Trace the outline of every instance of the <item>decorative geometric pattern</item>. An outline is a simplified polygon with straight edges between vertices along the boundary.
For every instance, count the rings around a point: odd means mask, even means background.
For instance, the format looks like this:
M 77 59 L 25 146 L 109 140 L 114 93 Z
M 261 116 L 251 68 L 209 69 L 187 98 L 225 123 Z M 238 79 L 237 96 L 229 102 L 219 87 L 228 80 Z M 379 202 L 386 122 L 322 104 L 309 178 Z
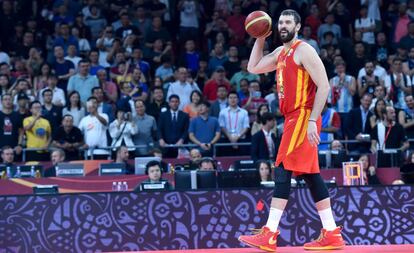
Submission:
M 266 221 L 272 194 L 270 189 L 246 190 L 234 190 L 134 193 L 67 194 L 52 196 L 22 196 L 0 197 L 0 252 L 74 252 L 133 251 L 167 249 L 215 248 L 241 247 L 237 239 L 239 235 L 249 233 L 249 229 L 261 227 Z M 414 188 L 410 186 L 392 186 L 388 187 L 346 187 L 330 188 L 333 209 L 338 223 L 344 227 L 343 235 L 348 244 L 403 244 L 414 243 Z M 309 191 L 305 188 L 294 188 L 289 203 L 280 225 L 281 233 L 278 242 L 279 246 L 292 245 L 298 246 L 318 236 L 321 225 Z M 262 199 L 264 203 L 263 211 L 256 211 L 256 205 Z

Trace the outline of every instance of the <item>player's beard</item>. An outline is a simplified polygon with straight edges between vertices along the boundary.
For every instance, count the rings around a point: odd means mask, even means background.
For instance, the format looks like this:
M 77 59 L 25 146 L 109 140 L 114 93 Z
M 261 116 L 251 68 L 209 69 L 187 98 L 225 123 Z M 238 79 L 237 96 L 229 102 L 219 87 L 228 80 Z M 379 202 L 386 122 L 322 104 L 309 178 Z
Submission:
M 282 29 L 284 30 L 279 31 L 279 36 L 282 42 L 283 43 L 287 43 L 291 41 L 295 36 L 295 31 L 293 30 L 294 31 L 289 31 L 286 29 Z M 282 31 L 286 31 L 287 33 L 286 35 L 282 35 L 281 33 Z

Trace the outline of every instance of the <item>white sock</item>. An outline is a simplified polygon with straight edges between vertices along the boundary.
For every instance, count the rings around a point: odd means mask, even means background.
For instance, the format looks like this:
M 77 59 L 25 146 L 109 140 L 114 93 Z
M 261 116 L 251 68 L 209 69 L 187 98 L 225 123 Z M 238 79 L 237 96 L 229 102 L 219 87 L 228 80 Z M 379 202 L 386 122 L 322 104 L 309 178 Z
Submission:
M 266 225 L 272 232 L 276 232 L 282 215 L 283 214 L 283 210 L 271 207 Z
M 335 221 L 333 217 L 333 213 L 331 209 L 332 208 L 329 208 L 319 211 L 318 212 L 324 229 L 331 231 L 337 228 Z

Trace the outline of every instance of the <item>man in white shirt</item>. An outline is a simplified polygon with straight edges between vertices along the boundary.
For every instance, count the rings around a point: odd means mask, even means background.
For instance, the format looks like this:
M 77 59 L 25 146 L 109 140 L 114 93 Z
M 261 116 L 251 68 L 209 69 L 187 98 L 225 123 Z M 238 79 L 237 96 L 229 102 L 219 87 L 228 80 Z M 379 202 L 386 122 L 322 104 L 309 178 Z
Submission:
M 355 30 L 361 32 L 362 34 L 362 41 L 370 45 L 374 45 L 375 43 L 375 37 L 374 32 L 376 27 L 375 20 L 369 17 L 367 17 L 367 11 L 368 13 L 367 7 L 366 5 L 362 5 L 360 9 L 360 18 L 356 19 L 354 24 Z
M 38 94 L 38 98 L 42 105 L 43 103 L 44 105 L 43 97 L 42 95 L 44 90 L 48 89 L 52 90 L 53 93 L 52 104 L 56 106 L 60 106 L 62 107 L 66 105 L 66 101 L 65 94 L 63 90 L 57 87 L 57 84 L 58 80 L 56 76 L 52 74 L 53 75 L 49 75 L 47 82 L 48 86 L 42 89 Z
M 82 132 L 84 136 L 85 143 L 84 148 L 94 149 L 93 151 L 94 159 L 106 159 L 109 154 L 108 149 L 98 149 L 108 147 L 107 143 L 108 144 L 106 132 L 108 127 L 108 115 L 102 113 L 98 113 L 97 108 L 98 106 L 96 98 L 90 97 L 87 101 L 87 111 L 90 113 L 82 119 L 79 124 L 79 128 Z M 88 156 L 92 156 L 92 150 L 88 150 Z
M 244 142 L 246 141 L 246 134 L 249 128 L 249 119 L 248 112 L 238 106 L 239 98 L 237 93 L 232 91 L 228 95 L 228 100 L 229 106 L 221 111 L 219 115 L 219 123 L 223 134 L 226 141 L 231 143 Z M 233 152 L 238 150 L 238 154 L 242 153 L 247 150 L 245 148 L 235 145 L 230 148 L 232 149 L 227 149 L 227 152 L 235 153 Z
M 391 69 L 393 71 L 386 77 L 385 81 L 385 85 L 387 93 L 394 104 L 395 108 L 403 109 L 407 108 L 405 100 L 405 96 L 412 94 L 412 85 L 410 77 L 402 72 L 402 60 L 399 58 L 394 58 Z
M 179 110 L 182 110 L 185 106 L 191 102 L 190 100 L 190 96 L 192 92 L 192 91 L 196 90 L 200 91 L 199 87 L 198 86 L 195 82 L 189 83 L 187 80 L 188 72 L 187 74 L 187 69 L 184 67 L 180 67 L 177 72 L 178 77 L 176 82 L 170 84 L 167 94 L 167 98 L 174 94 L 179 96 L 180 100 Z
M 385 79 L 387 75 L 387 71 L 375 61 L 372 62 L 375 64 L 374 72 L 373 72 L 375 76 L 378 76 L 380 80 L 385 81 Z M 360 69 L 358 73 L 358 77 L 357 80 L 360 80 L 362 76 L 364 76 L 366 75 L 366 71 L 365 67 L 364 67 Z

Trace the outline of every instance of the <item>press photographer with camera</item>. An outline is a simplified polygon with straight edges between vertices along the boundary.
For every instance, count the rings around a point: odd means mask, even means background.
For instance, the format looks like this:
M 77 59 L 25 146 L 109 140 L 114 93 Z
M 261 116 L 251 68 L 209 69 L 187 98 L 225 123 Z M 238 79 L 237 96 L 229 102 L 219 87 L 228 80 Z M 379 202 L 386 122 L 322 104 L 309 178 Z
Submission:
M 131 118 L 131 112 L 126 112 L 121 108 L 116 111 L 116 118 L 109 126 L 109 131 L 112 141 L 111 147 L 115 149 L 122 145 L 129 146 L 134 146 L 134 144 L 131 137 L 137 133 L 137 127 L 135 123 Z M 134 148 L 130 148 L 129 151 L 134 151 Z

